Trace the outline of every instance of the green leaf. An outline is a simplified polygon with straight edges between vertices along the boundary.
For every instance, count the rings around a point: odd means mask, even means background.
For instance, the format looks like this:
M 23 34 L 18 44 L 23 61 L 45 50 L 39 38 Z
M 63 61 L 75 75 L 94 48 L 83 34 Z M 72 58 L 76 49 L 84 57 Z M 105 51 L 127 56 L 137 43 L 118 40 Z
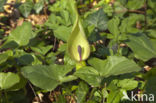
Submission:
M 95 86 L 100 86 L 101 82 L 104 79 L 102 78 L 107 78 L 107 77 L 115 75 L 119 75 L 127 73 L 136 72 L 142 69 L 133 61 L 126 58 L 122 56 L 109 56 L 107 60 L 102 60 L 97 58 L 93 58 L 89 60 L 88 59 L 88 63 L 92 66 L 89 66 L 83 67 L 75 72 L 75 75 L 82 79 L 83 80 L 84 80 L 91 85 L 97 87 Z
M 79 16 L 75 8 L 76 20 L 74 24 L 73 29 L 69 38 L 68 42 L 68 46 L 67 49 L 68 47 L 68 52 L 72 59 L 74 59 L 76 61 L 86 60 L 89 56 L 90 54 L 90 46 L 85 35 L 85 33 L 82 26 Z
M 145 0 L 138 0 L 140 1 L 132 0 L 128 0 L 128 2 L 126 6 L 131 10 L 139 9 L 144 6 Z
M 101 76 L 108 77 L 114 75 L 118 75 L 127 73 L 136 72 L 142 69 L 138 66 L 137 65 L 134 61 L 128 59 L 122 56 L 109 56 L 107 60 L 102 60 L 95 58 L 91 59 L 88 61 L 90 65 L 94 67 L 100 74 Z
M 43 55 L 44 55 L 51 49 L 52 49 L 53 46 L 51 45 L 47 45 L 49 46 L 43 46 L 35 47 L 31 47 L 32 50 Z
M 3 7 L 6 1 L 7 0 L 0 0 L 0 12 L 3 12 L 4 11 Z
M 54 31 L 55 38 L 56 36 L 57 38 L 67 42 L 68 39 L 70 34 L 71 34 L 71 32 L 72 28 L 70 27 L 62 26 L 60 26 L 55 30 Z
M 100 86 L 101 82 L 101 78 L 97 70 L 89 66 L 85 66 L 87 67 L 83 67 L 75 72 L 76 77 L 77 76 L 88 83 L 89 84 L 95 87 Z
M 137 21 L 144 21 L 144 15 L 138 14 L 132 14 L 128 17 L 123 19 L 121 23 L 121 26 L 118 28 L 120 28 L 120 32 L 123 33 L 136 33 L 142 30 L 136 28 L 136 25 Z
M 50 14 L 53 15 L 53 19 L 52 17 L 50 21 L 55 21 L 56 23 L 55 25 L 55 22 L 52 26 L 51 24 L 51 27 L 56 27 L 56 24 L 61 24 L 61 25 L 69 27 L 70 26 L 74 23 L 76 18 L 74 17 L 76 17 L 75 12 L 76 11 L 72 9 L 75 9 L 75 0 L 65 1 L 67 0 L 62 0 L 58 1 L 51 6 L 50 6 L 49 10 L 53 12 L 55 14 Z M 50 27 L 50 24 L 49 25 Z
M 6 60 L 10 57 L 8 56 L 13 56 L 13 52 L 10 50 L 7 51 L 3 53 L 0 53 L 0 64 L 6 62 L 4 61 L 8 61 Z
M 89 88 L 87 84 L 83 82 L 80 82 L 78 88 L 76 92 L 76 95 L 77 103 L 84 103 L 86 96 L 89 90 Z
M 32 64 L 32 63 L 34 60 L 33 56 L 29 54 L 24 54 L 26 55 L 23 55 L 17 59 L 17 63 L 19 63 L 21 65 L 28 65 Z
M 132 34 L 127 37 L 129 37 L 129 41 L 126 42 L 127 45 L 131 48 L 135 55 L 135 57 L 144 61 L 147 61 L 152 58 L 156 57 L 156 51 L 149 39 L 145 34 L 141 33 L 136 33 L 138 34 Z
M 149 7 L 152 8 L 152 11 L 153 9 L 156 13 L 156 8 L 155 10 L 156 5 L 156 1 L 154 0 L 148 0 L 147 2 Z
M 120 100 L 123 95 L 122 92 L 122 90 L 117 87 L 116 84 L 118 81 L 119 80 L 113 80 L 108 86 L 107 88 L 110 92 L 107 98 L 107 103 L 120 103 Z
M 19 82 L 7 90 L 10 91 L 17 91 L 23 88 L 25 88 L 26 84 L 27 84 L 27 80 L 21 75 L 19 76 L 20 78 Z
M 74 9 L 73 11 L 73 7 L 70 7 L 74 5 L 74 3 L 73 5 L 74 0 L 71 0 L 67 2 L 68 1 L 62 1 L 64 0 L 56 2 L 53 6 L 50 7 L 50 11 L 51 9 L 54 13 L 50 15 L 49 19 L 48 20 L 45 25 L 49 27 L 51 29 L 53 29 L 54 33 L 54 35 L 55 37 L 64 41 L 65 41 L 66 43 L 69 38 L 70 33 L 71 35 L 72 30 L 73 20 L 75 20 L 75 16 L 77 15 L 75 11 Z M 74 17 L 73 15 L 72 13 L 74 13 Z M 56 10 L 58 9 L 59 11 Z M 55 10 L 52 10 L 53 9 Z
M 37 65 L 42 64 L 42 60 L 41 62 L 40 58 L 36 57 L 38 56 L 34 54 L 30 54 L 33 56 L 34 62 L 33 60 L 32 65 Z
M 97 48 L 96 52 L 95 53 L 96 56 L 99 57 L 105 58 L 106 57 L 110 55 L 110 53 L 109 48 L 108 48 L 104 46 Z
M 2 53 L 1 55 L 0 53 L 0 64 L 4 62 L 8 59 L 8 55 L 6 53 Z
M 120 100 L 122 96 L 122 92 L 118 89 L 117 90 L 111 91 L 107 99 L 107 103 L 120 103 Z
M 0 88 L 3 89 L 8 89 L 16 84 L 20 81 L 20 79 L 18 75 L 10 72 L 6 73 L 0 73 Z
M 99 103 L 101 102 L 103 98 L 102 97 L 101 91 L 100 90 L 96 90 L 93 95 L 94 95 L 94 100 Z
M 118 75 L 127 73 L 136 72 L 140 71 L 142 69 L 132 60 L 130 60 L 122 56 L 110 56 L 109 58 L 108 56 L 108 61 L 105 67 L 105 71 L 102 75 L 106 77 L 113 75 Z
M 22 4 L 19 6 L 20 13 L 25 17 L 28 17 L 31 12 L 31 11 L 33 7 L 33 6 L 32 2 L 26 2 Z
M 117 37 L 120 33 L 119 29 L 120 19 L 117 17 L 112 18 L 114 19 L 109 20 L 108 25 L 108 30 L 113 34 L 116 39 Z
M 67 53 L 64 57 L 64 64 L 71 65 L 75 65 L 76 64 L 75 60 L 74 62 L 72 58 L 70 58 L 70 57 Z
M 147 30 L 148 33 L 146 34 L 150 37 L 156 39 L 156 35 L 154 34 L 156 34 L 156 30 L 152 29 Z
M 12 40 L 16 42 L 17 43 L 19 44 L 17 45 L 23 46 L 27 45 L 29 42 L 29 41 L 33 36 L 32 30 L 32 26 L 31 23 L 27 22 L 24 22 L 21 26 L 15 27 L 17 28 L 12 31 L 11 32 L 7 41 L 6 42 L 12 41 Z
M 155 51 L 156 49 L 156 45 L 155 47 L 156 41 L 156 39 L 150 39 L 152 45 L 154 49 Z
M 118 80 L 120 81 L 118 83 L 117 86 L 123 88 L 121 89 L 130 90 L 135 89 L 138 85 L 138 81 L 131 79 L 126 79 L 122 80 Z
M 65 52 L 67 47 L 67 43 L 65 43 L 61 45 L 58 49 L 59 52 Z
M 114 2 L 114 4 L 113 8 L 116 16 L 121 17 L 121 19 L 128 10 L 124 5 L 125 4 L 121 3 L 123 1 L 120 0 L 116 0 L 118 1 Z
M 57 16 L 52 13 L 48 18 L 47 22 L 44 24 L 47 26 L 51 29 L 52 29 L 56 30 L 59 26 L 60 23 L 57 21 Z
M 33 8 L 38 15 L 43 8 L 44 6 L 44 0 L 40 0 L 36 3 L 35 4 Z
M 107 24 L 108 18 L 106 14 L 104 13 L 103 9 L 99 9 L 98 11 L 94 12 L 94 13 L 89 15 L 88 17 L 87 15 L 86 21 L 89 25 L 93 25 L 100 30 L 102 30 L 102 31 L 107 29 Z
M 6 101 L 6 97 L 3 95 L 1 98 L 1 103 L 7 103 L 9 100 L 9 103 L 29 103 L 29 99 L 27 98 L 27 94 L 21 89 L 22 90 L 12 92 L 8 92 L 7 90 L 7 98 L 8 98 Z
M 95 69 L 102 75 L 104 71 L 105 73 L 105 70 L 104 70 L 107 63 L 107 60 L 103 60 L 96 58 L 92 58 L 88 60 L 88 62 L 93 68 L 94 66 L 94 70 Z
M 54 64 L 54 65 L 46 66 L 42 65 L 28 66 L 22 68 L 22 73 L 24 76 L 26 78 L 32 82 L 32 84 L 34 84 L 36 86 L 46 90 L 51 91 L 54 89 L 60 84 L 69 80 L 64 80 L 69 77 L 68 76 L 66 77 L 65 75 L 72 70 L 72 66 L 64 65 L 65 66 L 61 65 L 58 65 Z M 74 79 L 73 76 L 72 79 Z
M 0 48 L 5 49 L 9 49 L 7 48 L 13 49 L 17 48 L 19 46 L 15 41 L 11 40 L 8 39 L 8 40 L 1 45 Z M 9 37 L 8 36 L 8 38 L 9 38 Z
M 64 19 L 64 23 L 62 23 L 66 26 L 70 26 L 71 24 L 70 16 L 69 11 L 65 10 L 63 10 L 60 12 L 60 16 L 61 14 L 63 21 Z
M 146 80 L 145 91 L 145 93 L 149 95 L 151 97 L 152 97 L 151 94 L 154 96 L 156 95 L 156 85 L 155 87 L 156 83 L 156 75 L 154 76 L 152 76 Z M 149 102 L 151 103 L 155 103 L 155 99 L 154 101 Z
M 109 16 L 112 16 L 114 12 L 113 8 L 115 8 L 107 4 L 104 4 L 103 7 L 104 12 Z M 113 6 L 114 6 L 114 5 L 113 4 Z
M 67 5 L 67 1 L 61 0 L 59 0 L 59 1 L 53 4 L 53 6 L 50 6 L 49 10 L 52 12 L 58 12 L 62 10 L 64 8 L 65 8 L 66 3 Z M 63 6 L 60 6 L 61 5 Z

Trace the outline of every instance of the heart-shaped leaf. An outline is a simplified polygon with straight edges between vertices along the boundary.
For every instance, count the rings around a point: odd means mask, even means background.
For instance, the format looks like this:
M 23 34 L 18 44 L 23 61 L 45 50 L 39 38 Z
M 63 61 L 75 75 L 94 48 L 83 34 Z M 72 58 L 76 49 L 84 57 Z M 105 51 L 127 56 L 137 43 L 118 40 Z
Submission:
M 15 45 L 23 46 L 27 45 L 29 42 L 29 40 L 35 36 L 35 33 L 34 35 L 32 31 L 32 27 L 31 23 L 27 22 L 23 22 L 23 24 L 22 25 L 17 27 L 13 30 L 11 32 L 9 36 L 7 41 L 1 46 L 4 48 L 8 48 L 13 47 L 11 48 L 18 47 Z
M 92 67 L 88 66 L 84 66 L 86 67 L 83 67 L 80 69 L 76 71 L 75 75 L 77 76 L 91 85 L 96 87 L 99 86 L 100 86 L 102 78 L 100 76 L 98 71 Z
M 48 90 L 50 91 L 54 89 L 60 84 L 64 82 L 71 81 L 72 79 L 76 79 L 75 77 L 71 76 L 65 76 L 66 74 L 72 70 L 72 66 L 64 65 L 65 66 L 59 65 L 52 65 L 48 66 L 40 65 L 36 65 L 34 66 L 27 66 L 22 68 L 22 73 L 24 76 L 26 78 L 31 81 L 34 85 L 43 89 Z
M 128 35 L 129 39 L 130 40 L 126 42 L 129 47 L 131 48 L 135 55 L 135 57 L 144 61 L 146 61 L 152 58 L 156 57 L 156 50 L 152 44 L 152 43 L 148 37 L 144 34 L 140 33 L 138 33 L 134 34 Z
M 22 4 L 19 6 L 19 9 L 21 13 L 24 17 L 28 17 L 31 12 L 31 11 L 33 7 L 33 3 L 31 2 L 26 2 Z
M 0 89 L 8 89 L 16 84 L 20 81 L 20 79 L 18 75 L 10 72 L 6 73 L 0 73 Z
M 91 59 L 88 61 L 90 65 L 94 67 L 97 71 L 98 69 L 98 71 L 101 76 L 108 77 L 114 75 L 118 75 L 132 72 L 136 72 L 142 69 L 133 61 L 126 58 L 122 56 L 110 56 L 106 59 L 108 60 L 103 60 L 96 58 Z
M 102 60 L 97 58 L 93 58 L 88 61 L 91 66 L 87 66 L 83 67 L 80 69 L 76 71 L 75 75 L 84 80 L 88 83 L 93 86 L 95 86 L 95 87 L 100 85 L 102 80 L 104 79 L 102 78 L 106 78 L 110 76 L 119 75 L 127 73 L 136 72 L 142 69 L 133 61 L 121 56 L 111 56 L 106 59 L 108 60 Z
M 86 24 L 87 22 L 89 25 L 93 25 L 98 29 L 102 31 L 106 30 L 107 28 L 108 17 L 107 16 L 104 12 L 103 9 L 99 9 L 99 10 L 87 16 L 86 20 Z

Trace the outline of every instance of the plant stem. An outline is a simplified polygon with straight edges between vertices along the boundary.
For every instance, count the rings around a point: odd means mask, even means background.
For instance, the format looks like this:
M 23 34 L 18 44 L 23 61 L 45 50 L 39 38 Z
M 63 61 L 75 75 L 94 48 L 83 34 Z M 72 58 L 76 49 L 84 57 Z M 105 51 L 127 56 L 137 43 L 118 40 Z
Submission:
M 9 103 L 7 93 L 5 90 L 4 92 L 6 100 L 6 103 Z
M 145 24 L 145 30 L 147 27 L 147 15 L 146 11 L 147 9 L 147 0 L 145 0 L 144 8 L 144 12 Z
M 0 89 L 0 96 L 1 98 L 2 96 L 2 91 Z M 0 99 L 0 103 L 2 102 L 1 99 L 0 97 Z
M 77 79 L 77 77 L 72 75 L 70 75 L 61 79 L 61 82 L 67 82 L 72 81 Z
M 144 11 L 134 10 L 128 10 L 128 12 L 133 13 L 145 14 L 145 12 Z
M 98 89 L 96 88 L 92 88 L 91 93 L 90 91 L 89 99 L 87 100 L 91 100 L 92 96 L 93 98 L 94 92 Z
M 29 81 L 28 83 L 33 92 L 35 97 L 38 97 L 33 87 Z

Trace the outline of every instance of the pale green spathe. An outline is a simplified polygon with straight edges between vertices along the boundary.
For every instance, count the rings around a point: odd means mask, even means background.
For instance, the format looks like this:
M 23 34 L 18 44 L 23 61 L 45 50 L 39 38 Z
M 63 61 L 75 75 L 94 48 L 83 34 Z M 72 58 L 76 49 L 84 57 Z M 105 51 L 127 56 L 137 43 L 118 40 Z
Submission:
M 75 9 L 76 15 L 76 20 L 73 27 L 71 34 L 68 41 L 68 52 L 71 57 L 72 58 L 76 61 L 81 61 L 82 59 L 82 61 L 88 58 L 90 54 L 90 47 L 85 35 L 85 32 L 84 31 L 77 12 Z M 82 51 L 81 52 L 81 60 L 80 57 L 80 53 L 78 51 L 78 46 L 80 46 Z

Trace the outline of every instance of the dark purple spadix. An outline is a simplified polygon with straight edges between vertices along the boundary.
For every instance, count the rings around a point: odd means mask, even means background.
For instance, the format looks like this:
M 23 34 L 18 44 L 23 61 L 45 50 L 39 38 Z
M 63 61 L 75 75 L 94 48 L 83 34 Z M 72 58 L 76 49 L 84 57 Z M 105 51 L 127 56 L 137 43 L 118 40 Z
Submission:
M 82 59 L 82 49 L 80 45 L 78 45 L 78 54 L 79 52 L 80 62 Z

